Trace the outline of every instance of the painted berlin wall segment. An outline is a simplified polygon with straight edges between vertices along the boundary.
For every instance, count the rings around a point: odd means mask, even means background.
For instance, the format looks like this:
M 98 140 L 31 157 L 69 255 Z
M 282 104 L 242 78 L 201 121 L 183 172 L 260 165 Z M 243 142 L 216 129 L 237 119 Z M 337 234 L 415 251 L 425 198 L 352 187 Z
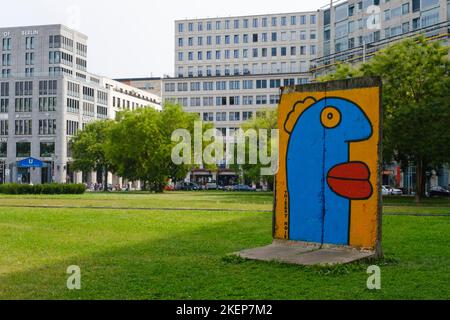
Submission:
M 381 184 L 380 179 L 381 121 L 382 117 L 381 102 L 381 81 L 377 78 L 358 78 L 282 88 L 279 115 L 280 143 L 280 167 L 276 179 L 276 191 L 274 229 L 274 238 L 314 243 L 351 246 L 356 248 L 375 250 L 381 249 Z

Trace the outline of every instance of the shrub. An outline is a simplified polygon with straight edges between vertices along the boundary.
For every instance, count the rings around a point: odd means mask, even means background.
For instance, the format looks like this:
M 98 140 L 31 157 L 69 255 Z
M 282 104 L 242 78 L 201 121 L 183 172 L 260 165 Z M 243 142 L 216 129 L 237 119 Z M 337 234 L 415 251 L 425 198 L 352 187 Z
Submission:
M 85 184 L 58 184 L 55 183 L 51 184 L 32 185 L 22 184 L 6 184 L 0 185 L 0 194 L 18 195 L 25 194 L 37 194 L 35 195 L 44 194 L 52 195 L 57 194 L 81 194 L 85 193 L 86 189 Z

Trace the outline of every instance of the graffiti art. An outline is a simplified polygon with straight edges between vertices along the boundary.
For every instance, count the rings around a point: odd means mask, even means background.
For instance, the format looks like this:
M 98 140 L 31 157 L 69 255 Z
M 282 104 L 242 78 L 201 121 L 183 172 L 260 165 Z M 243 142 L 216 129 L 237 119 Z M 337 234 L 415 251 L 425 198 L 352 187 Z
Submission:
M 277 176 L 275 212 L 275 238 L 297 241 L 375 249 L 380 240 L 380 200 L 379 161 L 381 132 L 380 127 L 380 80 L 371 78 L 356 79 L 284 88 L 280 104 L 280 169 Z

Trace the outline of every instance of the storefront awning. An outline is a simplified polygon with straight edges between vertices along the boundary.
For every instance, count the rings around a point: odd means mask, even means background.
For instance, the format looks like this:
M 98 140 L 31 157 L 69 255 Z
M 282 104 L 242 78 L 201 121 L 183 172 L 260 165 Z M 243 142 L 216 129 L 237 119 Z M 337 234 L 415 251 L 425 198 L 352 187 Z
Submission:
M 24 159 L 20 161 L 17 162 L 17 166 L 20 168 L 40 168 L 44 167 L 44 166 L 43 162 L 37 159 L 30 157 L 31 158 Z

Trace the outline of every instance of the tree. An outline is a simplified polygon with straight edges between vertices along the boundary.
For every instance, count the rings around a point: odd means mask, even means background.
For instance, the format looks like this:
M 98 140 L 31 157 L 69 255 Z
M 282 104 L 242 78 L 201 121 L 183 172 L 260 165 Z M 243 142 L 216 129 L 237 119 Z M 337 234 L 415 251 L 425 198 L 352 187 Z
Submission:
M 107 133 L 113 124 L 113 122 L 109 120 L 102 121 L 96 121 L 88 124 L 83 130 L 78 132 L 72 140 L 72 150 L 74 162 L 73 165 L 75 170 L 88 172 L 102 170 L 105 177 L 103 181 L 104 185 L 104 191 L 108 191 L 108 172 L 112 167 L 105 151 L 105 141 L 107 137 Z
M 450 143 L 449 96 L 450 89 L 449 74 L 448 48 L 443 46 L 438 42 L 431 43 L 421 36 L 415 39 L 408 39 L 393 45 L 377 53 L 372 60 L 358 68 L 353 69 L 348 66 L 339 66 L 334 76 L 324 77 L 323 80 L 351 77 L 355 75 L 380 76 L 383 82 L 384 133 L 383 146 L 385 160 L 397 160 L 407 167 L 412 161 L 416 166 L 416 201 L 425 196 L 426 170 L 434 165 L 440 165 L 450 161 L 449 147 Z
M 263 111 L 257 116 L 249 120 L 243 124 L 242 128 L 244 132 L 248 130 L 253 130 L 257 132 L 258 143 L 261 138 L 259 134 L 260 130 L 265 130 L 267 133 L 267 148 L 270 156 L 270 150 L 272 150 L 272 143 L 276 143 L 271 134 L 271 129 L 278 129 L 278 109 L 268 109 Z M 274 176 L 272 175 L 267 176 L 261 174 L 261 169 L 267 167 L 261 163 L 261 159 L 258 159 L 258 164 L 248 164 L 250 156 L 250 147 L 247 140 L 245 151 L 246 164 L 241 165 L 237 164 L 231 165 L 236 172 L 242 172 L 245 181 L 262 182 L 266 182 L 272 188 L 274 181 Z M 235 153 L 235 160 L 237 157 L 237 144 L 234 149 Z
M 194 165 L 193 158 L 189 164 L 175 164 L 172 160 L 172 151 L 177 143 L 172 141 L 172 133 L 178 129 L 187 130 L 192 137 L 194 133 L 194 127 L 195 121 L 199 120 L 197 114 L 184 112 L 180 106 L 176 105 L 166 104 L 162 112 L 149 108 L 132 111 L 125 111 L 118 114 L 115 125 L 109 131 L 106 149 L 107 155 L 119 175 L 132 181 L 142 181 L 148 190 L 156 192 L 163 192 L 168 179 L 179 180 L 184 178 Z M 193 148 L 192 142 L 189 148 Z

